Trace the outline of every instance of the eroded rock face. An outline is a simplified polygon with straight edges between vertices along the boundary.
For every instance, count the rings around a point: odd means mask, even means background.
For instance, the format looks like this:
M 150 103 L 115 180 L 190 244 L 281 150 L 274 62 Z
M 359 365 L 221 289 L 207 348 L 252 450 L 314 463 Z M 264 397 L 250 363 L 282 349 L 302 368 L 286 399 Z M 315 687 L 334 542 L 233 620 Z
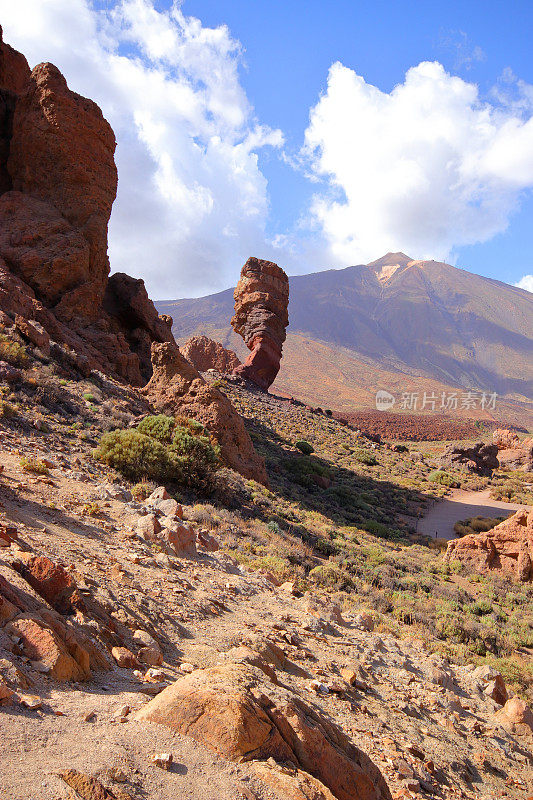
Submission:
M 518 435 L 514 432 L 507 429 L 499 429 L 493 432 L 493 443 L 498 449 L 497 458 L 501 468 L 507 470 L 512 470 L 533 471 L 533 438 L 529 437 L 520 442 Z
M 446 560 L 458 559 L 477 571 L 483 573 L 495 570 L 508 577 L 524 582 L 533 581 L 533 511 L 521 510 L 488 532 L 468 535 L 449 543 L 446 555 Z
M 84 237 L 89 247 L 89 269 L 84 276 L 84 282 L 89 284 L 90 290 L 72 298 L 72 309 L 64 303 L 62 311 L 65 317 L 71 309 L 72 314 L 81 314 L 89 319 L 97 316 L 109 272 L 109 263 L 107 255 L 107 227 L 117 187 L 117 173 L 114 160 L 115 138 L 112 130 L 95 103 L 71 91 L 60 71 L 53 64 L 43 63 L 33 69 L 25 92 L 16 101 L 8 166 L 15 190 L 49 203 Z
M 223 345 L 205 336 L 193 336 L 184 345 L 180 347 L 180 351 L 191 364 L 200 372 L 204 372 L 209 369 L 213 369 L 221 373 L 230 373 L 242 364 L 233 351 L 223 347 Z
M 267 683 L 261 671 L 245 665 L 231 664 L 196 671 L 169 686 L 135 715 L 137 719 L 158 722 L 193 738 L 231 760 L 264 760 L 272 758 L 279 762 L 290 761 L 317 780 L 339 800 L 391 800 L 391 794 L 380 771 L 363 752 L 356 748 L 340 729 L 282 687 Z M 313 786 L 316 798 L 320 784 Z M 307 781 L 307 788 L 311 788 L 311 781 Z
M 153 303 L 148 296 L 143 279 L 133 278 L 123 273 L 114 273 L 108 280 L 106 287 L 103 306 L 117 332 L 122 333 L 139 359 L 139 369 L 143 384 L 150 379 L 152 373 L 151 360 L 151 345 L 153 341 L 160 342 L 175 342 L 171 332 L 172 322 L 171 317 L 163 317 L 158 314 Z M 135 378 L 132 383 L 138 383 Z
M 268 483 L 264 463 L 254 450 L 253 445 L 242 420 L 226 396 L 217 389 L 208 385 L 193 366 L 189 363 L 181 353 L 175 342 L 152 343 L 152 359 L 153 375 L 143 392 L 158 411 L 173 414 L 183 414 L 199 421 L 212 433 L 219 443 L 223 460 L 231 467 L 244 476 L 264 483 Z
M 235 312 L 231 322 L 233 328 L 244 340 L 251 353 L 244 365 L 238 367 L 233 371 L 267 391 L 279 372 L 283 343 L 286 337 L 286 329 L 288 322 L 289 282 L 286 273 L 275 263 L 250 257 L 241 271 L 241 276 L 234 293 L 235 303 Z

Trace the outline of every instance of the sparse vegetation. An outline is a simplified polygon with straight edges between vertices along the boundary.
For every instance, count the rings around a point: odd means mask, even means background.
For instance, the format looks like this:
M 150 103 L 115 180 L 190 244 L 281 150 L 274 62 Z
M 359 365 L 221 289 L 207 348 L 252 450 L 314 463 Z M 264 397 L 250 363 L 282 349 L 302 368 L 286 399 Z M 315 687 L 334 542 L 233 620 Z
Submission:
M 20 461 L 20 465 L 25 472 L 27 472 L 39 475 L 48 475 L 50 471 L 46 464 L 42 461 L 32 457 L 22 457 Z
M 115 468 L 131 481 L 146 481 L 153 480 L 185 485 L 198 489 L 205 490 L 211 488 L 212 477 L 219 463 L 218 449 L 204 433 L 204 427 L 193 420 L 177 419 L 163 415 L 145 417 L 135 430 L 116 430 L 104 434 L 93 454 L 95 458 Z

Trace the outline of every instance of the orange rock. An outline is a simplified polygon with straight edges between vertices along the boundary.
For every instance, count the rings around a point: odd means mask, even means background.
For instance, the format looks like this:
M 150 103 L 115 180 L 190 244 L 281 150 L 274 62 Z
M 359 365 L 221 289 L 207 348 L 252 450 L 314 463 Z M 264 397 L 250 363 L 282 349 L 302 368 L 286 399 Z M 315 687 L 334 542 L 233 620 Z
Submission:
M 40 199 L 53 206 L 83 237 L 89 245 L 89 268 L 80 287 L 63 296 L 55 312 L 70 320 L 77 314 L 93 319 L 98 315 L 109 271 L 107 252 L 107 227 L 117 187 L 117 173 L 114 161 L 115 136 L 96 103 L 71 91 L 60 71 L 51 63 L 42 63 L 33 69 L 26 91 L 16 102 L 8 166 L 15 190 Z
M 217 440 L 220 446 L 222 457 L 226 464 L 248 478 L 252 478 L 262 483 L 267 483 L 267 476 L 263 460 L 257 455 L 243 421 L 226 396 L 217 389 L 208 385 L 193 366 L 184 357 L 175 343 L 152 343 L 153 375 L 143 392 L 159 412 L 183 414 L 201 422 Z
M 70 653 L 66 642 L 61 640 L 54 630 L 46 625 L 42 620 L 24 616 L 10 622 L 5 628 L 8 633 L 21 639 L 21 646 L 25 656 L 34 661 L 39 661 L 48 668 L 50 676 L 59 681 L 83 680 L 91 676 L 88 666 L 89 656 L 79 644 L 75 657 Z
M 278 765 L 258 761 L 253 763 L 253 769 L 257 777 L 284 800 L 337 800 L 331 792 L 325 785 L 308 773 L 297 769 L 291 770 Z
M 126 647 L 116 646 L 112 648 L 111 653 L 119 667 L 133 669 L 138 668 L 139 664 L 135 655 Z
M 5 89 L 16 94 L 20 94 L 26 89 L 30 76 L 30 69 L 27 61 L 23 54 L 17 51 L 9 45 L 3 42 L 3 33 L 0 25 L 0 89 Z
M 446 560 L 458 559 L 482 573 L 494 570 L 506 576 L 525 582 L 533 580 L 533 511 L 521 510 L 486 533 L 470 534 L 449 543 L 446 554 Z
M 191 364 L 200 372 L 205 372 L 211 368 L 221 373 L 229 373 L 242 364 L 233 351 L 223 347 L 223 345 L 205 336 L 193 336 L 184 345 L 180 347 L 180 351 Z
M 231 760 L 273 759 L 283 762 L 290 761 L 322 783 L 338 800 L 391 800 L 391 794 L 378 768 L 338 728 L 287 691 L 272 684 L 265 686 L 263 673 L 251 667 L 233 664 L 205 669 L 199 669 L 173 683 L 136 713 L 136 719 L 161 723 L 193 738 Z
M 533 732 L 533 712 L 529 705 L 524 700 L 515 696 L 507 701 L 502 709 L 496 714 L 496 718 L 506 727 L 506 723 L 511 725 L 528 726 Z

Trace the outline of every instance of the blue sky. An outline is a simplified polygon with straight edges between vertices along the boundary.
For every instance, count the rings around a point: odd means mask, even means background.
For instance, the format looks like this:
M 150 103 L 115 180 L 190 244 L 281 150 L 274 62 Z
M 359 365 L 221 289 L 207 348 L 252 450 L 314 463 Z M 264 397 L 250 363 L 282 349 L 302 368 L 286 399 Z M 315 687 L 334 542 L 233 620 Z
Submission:
M 119 191 L 110 226 L 111 267 L 144 277 L 155 298 L 189 296 L 220 290 L 235 282 L 244 259 L 252 254 L 273 259 L 293 274 L 372 260 L 390 249 L 401 249 L 414 257 L 442 259 L 511 284 L 533 273 L 533 77 L 531 49 L 533 10 L 530 2 L 359 2 L 186 0 L 177 7 L 167 0 L 0 0 L 0 17 L 6 40 L 26 53 L 31 65 L 50 59 L 65 73 L 71 88 L 97 100 L 116 131 Z M 533 291 L 533 278 L 523 284 Z
M 186 0 L 182 8 L 211 26 L 226 23 L 245 49 L 246 66 L 242 73 L 242 81 L 260 119 L 273 127 L 283 129 L 289 150 L 297 152 L 309 120 L 309 110 L 326 87 L 327 72 L 332 63 L 340 61 L 386 92 L 402 81 L 408 69 L 422 61 L 440 60 L 446 70 L 478 85 L 482 95 L 487 96 L 508 69 L 523 80 L 533 84 L 533 4 L 516 0 L 509 3 L 479 0 L 405 2 L 398 0 L 367 2 L 336 0 L 332 2 L 285 0 L 281 2 L 234 0 Z M 533 273 L 533 196 L 530 190 L 521 197 L 519 211 L 510 218 L 509 228 L 486 243 L 455 248 L 454 263 L 471 271 L 508 282 L 517 282 L 524 274 Z M 312 190 L 304 177 L 270 154 L 262 160 L 262 170 L 268 178 L 271 203 L 271 227 L 282 226 L 286 220 L 297 220 Z

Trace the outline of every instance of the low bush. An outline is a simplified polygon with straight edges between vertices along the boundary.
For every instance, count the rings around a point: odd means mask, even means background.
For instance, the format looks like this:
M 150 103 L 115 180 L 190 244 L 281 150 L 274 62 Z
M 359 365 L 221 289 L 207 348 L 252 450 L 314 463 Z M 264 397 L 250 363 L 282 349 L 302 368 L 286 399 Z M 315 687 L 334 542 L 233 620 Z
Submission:
M 27 366 L 29 362 L 29 358 L 25 347 L 17 341 L 10 338 L 4 334 L 0 334 L 0 360 L 6 361 L 13 366 L 18 367 L 23 367 Z
M 155 439 L 141 433 L 137 430 L 116 430 L 104 434 L 93 454 L 96 459 L 116 469 L 130 480 L 137 481 L 144 479 L 167 481 L 181 481 L 183 476 L 179 464 L 173 462 L 166 447 L 160 442 Z
M 20 462 L 22 469 L 27 472 L 40 475 L 49 475 L 49 468 L 41 461 L 37 459 L 29 457 L 23 457 Z
M 144 418 L 136 429 L 126 430 L 115 430 L 103 435 L 98 446 L 93 452 L 95 458 L 115 468 L 130 480 L 147 482 L 151 480 L 182 484 L 198 489 L 210 488 L 213 475 L 219 465 L 218 448 L 203 434 L 204 428 L 198 423 L 181 418 L 179 420 L 163 415 L 157 415 Z
M 378 464 L 377 459 L 373 455 L 362 449 L 357 449 L 354 454 L 354 457 L 356 461 L 367 466 L 374 466 Z
M 459 488 L 460 483 L 447 473 L 441 470 L 435 470 L 429 474 L 428 479 L 431 482 L 437 483 L 441 485 L 445 486 L 449 488 Z
M 472 517 L 454 524 L 454 531 L 457 537 L 461 537 L 469 534 L 473 534 L 483 532 L 487 532 L 506 519 L 508 515 L 504 515 L 496 518 L 488 518 L 480 516 Z
M 314 447 L 308 442 L 304 440 L 300 440 L 296 442 L 294 446 L 298 449 L 305 455 L 311 455 L 314 451 Z

